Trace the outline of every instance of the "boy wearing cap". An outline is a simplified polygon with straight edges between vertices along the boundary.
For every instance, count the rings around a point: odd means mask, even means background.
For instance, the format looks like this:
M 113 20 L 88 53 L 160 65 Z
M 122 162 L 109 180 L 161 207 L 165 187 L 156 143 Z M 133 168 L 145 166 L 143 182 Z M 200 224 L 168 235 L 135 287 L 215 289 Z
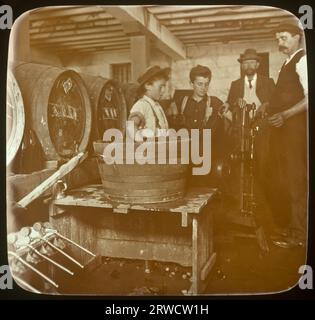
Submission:
M 149 137 L 164 135 L 168 127 L 168 122 L 163 109 L 158 102 L 163 95 L 168 77 L 169 79 L 170 68 L 165 68 L 163 69 L 158 66 L 149 67 L 138 79 L 139 87 L 138 93 L 141 98 L 132 106 L 128 120 L 133 122 L 134 128 L 127 127 L 128 133 L 130 133 L 132 128 L 136 134 L 135 138 L 141 140 L 142 136 Z

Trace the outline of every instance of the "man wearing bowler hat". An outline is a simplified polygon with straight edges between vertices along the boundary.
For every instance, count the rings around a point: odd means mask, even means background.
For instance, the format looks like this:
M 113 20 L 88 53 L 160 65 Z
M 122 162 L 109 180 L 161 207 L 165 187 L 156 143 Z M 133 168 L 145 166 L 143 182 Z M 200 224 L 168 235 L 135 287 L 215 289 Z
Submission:
M 255 49 L 245 49 L 245 51 L 238 60 L 241 65 L 241 69 L 242 73 L 241 78 L 232 82 L 230 88 L 227 100 L 228 105 L 232 109 L 240 105 L 249 104 L 255 103 L 256 107 L 257 114 L 264 113 L 268 105 L 275 86 L 273 79 L 256 73 L 260 63 L 260 58 Z
M 145 71 L 137 80 L 139 84 L 138 95 L 141 98 L 132 106 L 128 120 L 133 122 L 133 125 L 136 133 L 136 140 L 138 136 L 141 141 L 141 136 L 148 137 L 157 136 L 166 132 L 165 130 L 168 129 L 168 122 L 163 109 L 159 102 L 165 90 L 166 83 L 169 77 L 170 68 L 161 68 L 158 66 L 152 66 L 145 70 Z M 129 126 L 127 129 L 130 134 L 130 128 Z
M 296 22 L 282 23 L 275 31 L 276 38 L 279 46 L 279 50 L 288 57 L 285 61 L 280 70 L 274 94 L 268 109 L 270 130 L 270 152 L 269 156 L 270 164 L 268 172 L 270 176 L 269 200 L 274 217 L 277 226 L 282 228 L 278 239 L 274 240 L 274 244 L 283 248 L 290 248 L 306 245 L 307 229 L 307 130 L 308 90 L 306 56 L 302 43 L 303 37 L 303 31 Z
M 248 104 L 255 104 L 257 110 L 250 111 L 249 115 L 251 119 L 265 116 L 266 110 L 273 93 L 275 86 L 273 79 L 257 73 L 260 63 L 260 58 L 255 49 L 249 48 L 242 53 L 238 59 L 238 61 L 241 65 L 241 77 L 231 83 L 229 92 L 226 104 L 233 114 L 233 121 L 235 130 L 233 132 L 233 138 L 235 146 L 240 146 L 240 137 L 239 130 L 241 117 L 240 112 L 241 108 Z M 269 146 L 268 131 L 266 127 L 267 126 L 261 127 L 255 137 L 255 176 L 256 190 L 261 190 L 256 193 L 258 203 L 265 195 L 264 193 L 266 162 L 266 156 Z

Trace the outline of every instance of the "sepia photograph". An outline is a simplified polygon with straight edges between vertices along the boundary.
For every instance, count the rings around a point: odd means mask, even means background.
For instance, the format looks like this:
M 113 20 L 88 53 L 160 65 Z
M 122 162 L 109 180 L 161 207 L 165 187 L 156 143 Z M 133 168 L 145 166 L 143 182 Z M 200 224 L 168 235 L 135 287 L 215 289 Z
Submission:
M 307 265 L 308 231 L 308 80 L 306 43 L 303 26 L 298 18 L 288 11 L 276 7 L 253 5 L 76 5 L 39 7 L 25 12 L 15 20 L 10 34 L 7 73 L 6 138 L 7 234 L 8 262 L 12 276 L 18 286 L 29 292 L 52 295 L 145 296 L 193 296 L 274 294 L 290 290 L 299 283 L 301 266 Z

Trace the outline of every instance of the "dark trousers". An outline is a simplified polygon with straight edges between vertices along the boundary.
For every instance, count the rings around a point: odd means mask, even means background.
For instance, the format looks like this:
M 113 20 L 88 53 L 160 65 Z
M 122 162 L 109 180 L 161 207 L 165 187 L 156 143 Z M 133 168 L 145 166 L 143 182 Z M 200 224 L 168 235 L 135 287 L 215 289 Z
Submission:
M 307 147 L 306 114 L 302 113 L 286 120 L 283 126 L 279 128 L 270 127 L 270 144 L 269 153 L 266 171 L 266 179 L 264 186 L 268 201 L 272 211 L 276 225 L 280 227 L 289 227 L 293 234 L 299 238 L 305 240 L 307 227 Z

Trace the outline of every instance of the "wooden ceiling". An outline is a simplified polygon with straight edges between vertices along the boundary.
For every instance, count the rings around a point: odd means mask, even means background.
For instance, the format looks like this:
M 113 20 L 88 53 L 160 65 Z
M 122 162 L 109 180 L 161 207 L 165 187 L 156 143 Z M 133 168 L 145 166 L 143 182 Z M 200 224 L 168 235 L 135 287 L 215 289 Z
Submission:
M 142 20 L 154 20 L 155 24 L 159 24 L 157 29 L 162 28 L 166 29 L 173 38 L 185 47 L 210 43 L 223 43 L 239 41 L 247 41 L 259 39 L 269 39 L 273 37 L 271 31 L 283 20 L 293 16 L 288 12 L 274 7 L 229 5 L 225 6 L 220 5 L 200 6 L 165 6 L 151 5 L 141 7 Z M 53 51 L 58 54 L 68 54 L 72 52 L 112 51 L 130 49 L 130 37 L 123 25 L 121 15 L 117 16 L 113 15 L 113 11 L 105 6 L 72 6 L 70 7 L 46 7 L 33 10 L 30 14 L 30 40 L 32 46 Z

